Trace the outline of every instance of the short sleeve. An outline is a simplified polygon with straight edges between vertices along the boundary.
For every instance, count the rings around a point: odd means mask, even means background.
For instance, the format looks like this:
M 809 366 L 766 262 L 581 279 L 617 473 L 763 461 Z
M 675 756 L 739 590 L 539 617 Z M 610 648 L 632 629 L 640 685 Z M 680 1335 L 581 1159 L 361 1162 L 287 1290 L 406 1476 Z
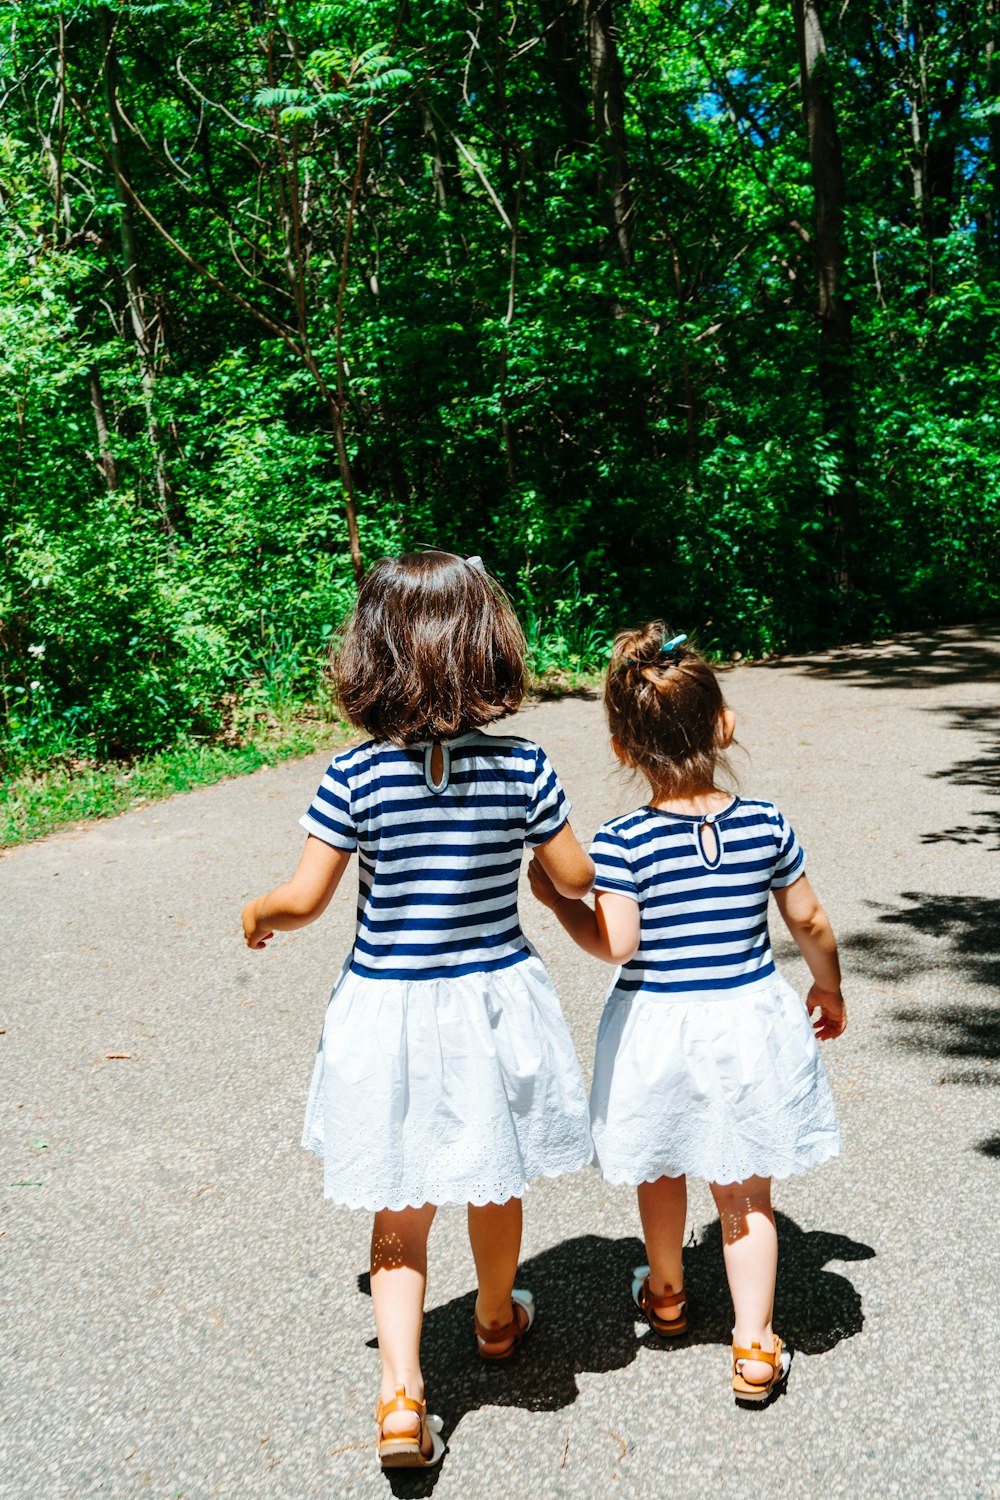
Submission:
M 525 840 L 528 845 L 533 847 L 545 843 L 557 834 L 567 821 L 571 809 L 571 805 L 547 756 L 540 747 L 536 747 L 536 763 L 534 775 L 528 794 Z
M 772 826 L 777 852 L 777 860 L 772 872 L 771 883 L 772 888 L 786 887 L 795 881 L 804 871 L 806 860 L 805 854 L 793 830 L 781 813 L 776 810 Z
M 328 768 L 308 810 L 299 820 L 300 824 L 310 834 L 336 848 L 351 851 L 357 846 L 357 831 L 351 811 L 351 797 L 350 786 L 343 768 L 334 760 Z
M 626 895 L 639 902 L 639 892 L 631 867 L 628 848 L 622 836 L 604 824 L 595 836 L 589 852 L 596 869 L 593 891 Z

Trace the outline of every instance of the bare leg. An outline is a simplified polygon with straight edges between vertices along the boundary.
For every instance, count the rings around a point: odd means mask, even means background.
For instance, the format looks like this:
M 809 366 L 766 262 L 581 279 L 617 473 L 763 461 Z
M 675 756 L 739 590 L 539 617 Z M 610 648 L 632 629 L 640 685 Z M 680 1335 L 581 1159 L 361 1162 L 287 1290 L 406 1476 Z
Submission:
M 686 1177 L 664 1177 L 640 1184 L 637 1190 L 638 1204 L 650 1270 L 650 1290 L 654 1297 L 661 1297 L 668 1292 L 680 1292 L 683 1286 L 682 1249 L 687 1206 Z
M 773 1352 L 774 1342 L 772 1327 L 773 1305 L 777 1263 L 777 1234 L 770 1196 L 771 1182 L 769 1178 L 752 1177 L 742 1182 L 724 1185 L 710 1184 L 720 1216 L 725 1267 L 734 1307 L 734 1342 L 745 1349 L 757 1340 L 762 1350 Z M 749 1380 L 766 1380 L 772 1367 L 759 1361 L 745 1361 L 744 1371 Z
M 381 1400 L 391 1399 L 401 1386 L 412 1399 L 423 1400 L 424 1385 L 419 1356 L 427 1266 L 427 1240 L 436 1205 L 428 1204 L 420 1208 L 377 1212 L 374 1221 L 371 1248 L 371 1287 L 382 1368 Z M 386 1435 L 415 1435 L 419 1423 L 415 1413 L 393 1413 L 387 1416 L 383 1427 Z M 432 1446 L 425 1432 L 424 1451 L 429 1455 Z
M 520 1199 L 512 1198 L 503 1204 L 468 1205 L 468 1231 L 478 1279 L 476 1315 L 480 1322 L 489 1327 L 501 1327 L 509 1323 L 514 1315 L 511 1299 L 520 1251 L 522 1230 L 522 1204 Z

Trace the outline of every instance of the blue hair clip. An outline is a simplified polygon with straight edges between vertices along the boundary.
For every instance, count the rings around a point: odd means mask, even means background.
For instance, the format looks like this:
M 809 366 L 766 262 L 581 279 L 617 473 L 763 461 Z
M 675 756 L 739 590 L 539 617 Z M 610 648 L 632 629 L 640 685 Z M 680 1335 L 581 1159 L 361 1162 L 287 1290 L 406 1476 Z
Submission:
M 484 575 L 486 574 L 486 570 L 480 555 L 475 555 L 464 558 L 465 563 L 476 571 Z
M 659 655 L 670 657 L 676 655 L 680 648 L 688 639 L 687 634 L 678 634 L 659 648 Z M 648 666 L 654 664 L 648 661 L 642 663 L 636 658 L 629 657 L 625 659 L 625 665 L 643 665 Z

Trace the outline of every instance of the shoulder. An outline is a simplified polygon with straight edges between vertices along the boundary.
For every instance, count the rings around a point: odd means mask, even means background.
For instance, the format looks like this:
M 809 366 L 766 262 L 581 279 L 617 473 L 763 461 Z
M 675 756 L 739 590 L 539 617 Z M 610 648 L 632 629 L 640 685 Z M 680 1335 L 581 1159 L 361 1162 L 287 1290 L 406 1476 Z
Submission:
M 766 846 L 768 840 L 772 841 L 777 857 L 784 858 L 799 848 L 797 837 L 790 824 L 774 803 L 759 799 L 739 799 L 732 815 L 726 819 L 728 825 L 738 832 L 742 832 L 742 842 L 748 846 Z
M 508 767 L 514 774 L 533 778 L 542 768 L 550 765 L 544 750 L 535 742 L 519 736 L 491 734 L 477 732 L 464 739 L 463 745 L 477 755 L 485 756 Z
M 786 821 L 776 805 L 771 802 L 761 799 L 739 797 L 732 809 L 726 815 L 727 820 L 748 823 L 754 822 L 770 824 L 775 829 L 786 825 Z
M 376 768 L 407 761 L 407 752 L 400 747 L 387 742 L 369 740 L 357 745 L 350 746 L 334 755 L 330 763 L 328 774 L 340 779 L 352 781 L 362 778 Z
M 342 770 L 348 770 L 356 765 L 366 763 L 370 760 L 372 751 L 378 747 L 374 740 L 369 740 L 356 745 L 350 746 L 336 753 L 331 760 L 331 767 L 336 767 Z
M 534 742 L 524 737 L 507 734 L 488 733 L 484 730 L 471 732 L 468 736 L 462 737 L 472 748 L 507 752 L 513 754 L 532 758 L 540 751 L 540 747 Z
M 518 759 L 534 761 L 545 753 L 537 743 L 521 736 L 497 734 L 489 734 L 484 731 L 480 731 L 469 738 L 474 748 L 506 754 Z
M 632 844 L 642 840 L 650 824 L 656 821 L 647 808 L 643 807 L 629 813 L 617 816 L 604 822 L 598 829 L 594 837 L 595 844 L 598 840 L 604 839 L 613 842 Z

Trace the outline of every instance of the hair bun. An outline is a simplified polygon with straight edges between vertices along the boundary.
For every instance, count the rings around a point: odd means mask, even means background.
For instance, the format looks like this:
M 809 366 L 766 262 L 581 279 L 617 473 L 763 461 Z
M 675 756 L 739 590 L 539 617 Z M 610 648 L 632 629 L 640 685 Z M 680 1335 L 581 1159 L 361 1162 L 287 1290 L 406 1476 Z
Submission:
M 688 638 L 687 634 L 681 633 L 668 638 L 667 628 L 660 621 L 654 621 L 641 632 L 636 632 L 633 641 L 623 643 L 629 652 L 624 657 L 625 665 L 646 668 L 652 666 L 663 667 L 672 665 L 677 661 Z

